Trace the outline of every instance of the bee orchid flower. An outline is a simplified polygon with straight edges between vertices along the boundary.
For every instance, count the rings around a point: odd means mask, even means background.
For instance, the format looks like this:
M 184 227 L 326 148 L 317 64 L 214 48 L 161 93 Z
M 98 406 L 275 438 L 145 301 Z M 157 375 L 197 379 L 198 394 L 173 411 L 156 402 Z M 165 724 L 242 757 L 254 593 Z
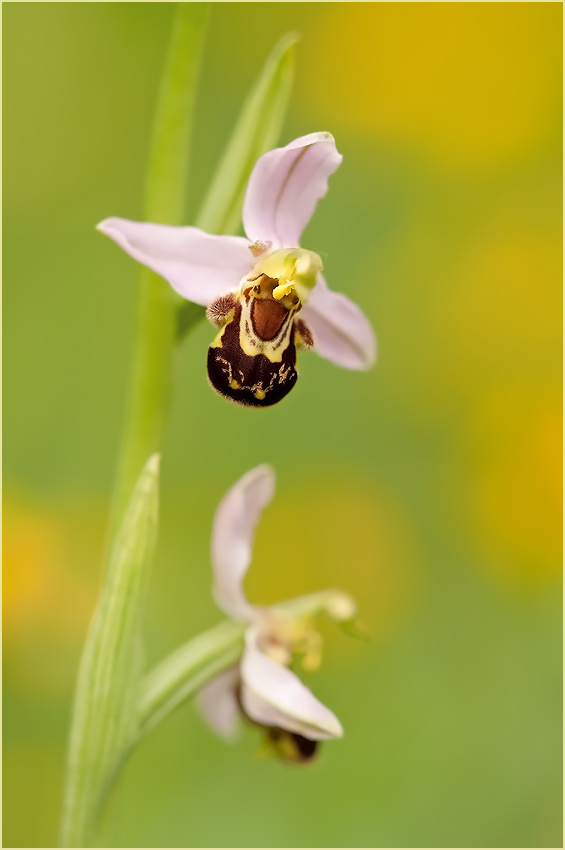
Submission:
M 269 747 L 287 762 L 302 762 L 313 758 L 319 740 L 342 737 L 343 732 L 340 722 L 330 709 L 322 704 L 288 667 L 298 657 L 304 669 L 314 670 L 321 660 L 321 637 L 314 627 L 315 617 L 324 612 L 337 622 L 351 622 L 355 616 L 355 605 L 352 599 L 340 591 L 324 591 L 270 607 L 254 606 L 246 599 L 242 585 L 251 560 L 254 531 L 262 510 L 271 500 L 274 490 L 274 474 L 269 466 L 260 466 L 247 473 L 231 488 L 218 507 L 214 521 L 212 541 L 212 559 L 214 574 L 214 595 L 219 606 L 230 618 L 246 623 L 245 649 L 240 663 L 217 676 L 202 689 L 199 696 L 200 706 L 208 722 L 217 733 L 228 739 L 235 735 L 242 715 L 264 729 Z
M 343 160 L 330 133 L 318 132 L 297 139 L 287 145 L 264 154 L 257 162 L 249 179 L 243 209 L 243 221 L 246 237 L 207 234 L 202 229 L 132 221 L 120 218 L 108 218 L 97 226 L 129 254 L 167 280 L 177 293 L 195 303 L 207 307 L 207 317 L 219 330 L 208 351 L 208 378 L 218 393 L 237 403 L 262 408 L 280 401 L 297 382 L 296 349 L 313 348 L 319 355 L 346 369 L 369 369 L 376 357 L 376 342 L 371 325 L 358 306 L 344 295 L 330 291 L 323 277 L 321 256 L 298 245 L 301 236 L 318 202 L 327 193 L 329 177 Z

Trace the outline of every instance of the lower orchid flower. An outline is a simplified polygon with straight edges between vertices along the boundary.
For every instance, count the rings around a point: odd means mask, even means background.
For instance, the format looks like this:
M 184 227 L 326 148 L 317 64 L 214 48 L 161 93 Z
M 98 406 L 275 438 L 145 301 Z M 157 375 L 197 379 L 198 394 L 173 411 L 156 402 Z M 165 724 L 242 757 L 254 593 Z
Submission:
M 323 612 L 338 622 L 351 622 L 357 613 L 353 599 L 339 591 L 327 591 L 302 597 L 271 607 L 259 607 L 248 602 L 243 591 L 242 583 L 251 561 L 254 531 L 262 510 L 271 500 L 274 490 L 274 474 L 269 466 L 259 466 L 246 474 L 231 488 L 218 507 L 214 521 L 212 541 L 212 559 L 214 574 L 214 595 L 219 606 L 230 618 L 247 623 L 244 653 L 239 664 L 217 676 L 202 689 L 199 696 L 201 709 L 212 728 L 227 740 L 235 735 L 242 715 L 264 729 L 269 747 L 287 762 L 306 762 L 315 755 L 318 741 L 343 736 L 342 726 L 333 712 L 321 703 L 289 668 L 294 659 L 300 658 L 303 669 L 316 670 L 321 658 L 321 637 L 314 627 L 314 618 Z
M 195 227 L 181 227 L 108 218 L 97 226 L 131 256 L 163 277 L 183 297 L 207 308 L 207 317 L 220 330 L 208 351 L 208 378 L 218 393 L 237 403 L 257 407 L 269 406 L 281 400 L 297 382 L 296 349 L 313 348 L 319 355 L 347 369 L 368 369 L 376 358 L 376 343 L 372 327 L 360 308 L 345 296 L 330 290 L 321 274 L 323 265 L 319 254 L 299 247 L 299 240 L 318 202 L 327 193 L 329 177 L 343 160 L 330 133 L 318 132 L 299 138 L 285 146 L 266 153 L 258 160 L 249 178 L 243 210 L 243 223 L 248 238 L 209 234 Z

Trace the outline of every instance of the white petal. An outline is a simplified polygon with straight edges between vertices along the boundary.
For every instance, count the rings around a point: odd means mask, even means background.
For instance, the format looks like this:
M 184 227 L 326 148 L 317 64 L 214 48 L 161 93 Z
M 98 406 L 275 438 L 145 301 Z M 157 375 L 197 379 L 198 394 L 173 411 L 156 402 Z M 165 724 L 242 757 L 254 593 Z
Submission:
M 128 254 L 160 275 L 183 297 L 205 307 L 223 294 L 237 287 L 244 276 L 248 274 L 254 262 L 247 240 L 241 237 L 210 235 L 195 227 L 179 227 L 126 220 L 119 218 L 109 218 L 98 224 L 97 229 L 112 239 Z
M 240 709 L 236 694 L 239 681 L 239 667 L 235 666 L 218 675 L 203 687 L 199 693 L 197 699 L 200 710 L 213 730 L 226 739 L 234 738 L 239 728 Z
M 259 723 L 270 726 L 274 726 L 298 733 L 312 740 L 318 740 L 341 737 L 343 732 L 340 722 L 334 714 L 318 700 L 293 672 L 270 659 L 259 650 L 255 630 L 249 629 L 246 636 L 246 649 L 243 656 L 240 669 L 242 685 L 241 698 L 243 709 L 249 717 Z
M 360 308 L 345 295 L 331 291 L 320 274 L 309 301 L 303 308 L 300 314 L 313 334 L 314 348 L 319 355 L 344 368 L 362 370 L 370 368 L 376 360 L 376 338 L 371 324 Z
M 263 155 L 256 164 L 250 177 L 243 207 L 243 221 L 246 234 L 252 240 L 273 241 L 273 247 L 292 247 L 298 244 L 301 235 L 312 215 L 318 202 L 328 191 L 328 177 L 341 165 L 342 157 L 338 152 L 332 135 L 324 132 L 310 134 L 295 140 L 285 147 L 273 150 Z
M 274 474 L 270 466 L 262 465 L 245 474 L 228 492 L 218 507 L 214 520 L 212 538 L 212 560 L 215 581 L 214 592 L 218 605 L 230 616 L 236 619 L 253 620 L 256 609 L 246 600 L 242 586 L 243 580 L 251 561 L 254 532 L 262 510 L 270 501 L 274 492 Z

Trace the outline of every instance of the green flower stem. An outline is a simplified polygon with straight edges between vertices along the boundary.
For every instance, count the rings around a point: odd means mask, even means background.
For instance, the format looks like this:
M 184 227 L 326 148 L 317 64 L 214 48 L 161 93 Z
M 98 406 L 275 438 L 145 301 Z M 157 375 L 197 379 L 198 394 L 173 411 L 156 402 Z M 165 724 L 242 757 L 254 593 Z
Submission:
M 190 697 L 213 677 L 238 661 L 243 652 L 245 626 L 231 621 L 224 621 L 186 643 L 164 660 L 142 680 L 139 699 L 139 735 L 145 734 L 180 704 Z
M 156 538 L 158 483 L 158 463 L 171 387 L 172 363 L 176 344 L 203 315 L 203 308 L 182 301 L 158 275 L 141 269 L 136 335 L 125 428 L 114 496 L 109 543 L 108 571 L 82 656 L 74 704 L 61 835 L 62 847 L 91 847 L 101 812 L 117 774 L 137 740 L 160 720 L 222 670 L 238 661 L 243 651 L 244 626 L 225 621 L 186 644 L 141 680 L 141 639 L 142 617 L 151 560 Z M 146 190 L 145 219 L 166 224 L 182 224 L 191 126 L 209 3 L 179 3 L 177 7 L 171 42 L 161 87 L 152 142 Z M 207 214 L 211 231 L 237 228 L 243 189 L 256 158 L 273 144 L 283 119 L 292 80 L 294 37 L 289 37 L 276 47 L 249 97 L 213 185 Z
M 145 268 L 141 268 L 136 335 L 124 433 L 114 494 L 110 541 L 118 528 L 133 485 L 146 458 L 156 451 L 160 451 L 172 380 L 172 364 L 175 346 L 204 315 L 204 309 L 181 299 L 159 276 Z M 189 153 L 189 141 L 202 51 L 210 3 L 179 3 L 158 102 L 147 180 L 145 211 L 145 220 L 167 224 L 182 224 Z M 212 233 L 233 233 L 239 227 L 244 189 L 256 159 L 276 143 L 285 115 L 293 80 L 296 36 L 289 33 L 276 45 L 245 102 L 238 122 L 227 146 L 196 224 Z
M 109 788 L 137 735 L 137 699 L 141 669 L 141 634 L 142 612 L 156 530 L 156 514 L 158 457 L 170 390 L 173 351 L 178 334 L 177 320 L 178 300 L 166 282 L 143 268 L 140 283 L 136 337 L 125 431 L 114 498 L 107 575 L 81 660 L 74 705 L 61 836 L 62 846 L 84 847 L 92 843 L 100 810 Z M 156 114 L 146 189 L 145 215 L 148 220 L 181 225 L 189 154 L 189 140 L 209 4 L 179 3 L 177 8 Z M 152 456 L 151 460 L 140 477 L 145 462 Z
M 141 268 L 137 326 L 125 427 L 114 496 L 110 540 L 114 537 L 140 468 L 151 453 L 160 451 L 172 381 L 172 362 L 176 345 L 204 315 L 204 308 L 183 300 L 158 275 L 145 268 Z M 167 224 L 182 224 L 191 127 L 200 62 L 210 4 L 196 3 L 179 3 L 167 62 L 160 91 L 147 180 L 145 220 Z M 228 143 L 197 222 L 198 226 L 212 233 L 232 233 L 239 227 L 245 186 L 256 160 L 276 143 L 285 116 L 294 76 L 296 35 L 288 34 L 275 46 L 245 102 L 238 122 Z
M 113 502 L 111 540 L 119 526 L 135 481 L 147 457 L 160 450 L 171 389 L 173 356 L 179 328 L 177 315 L 181 300 L 166 282 L 146 268 L 141 268 L 136 335 L 124 433 Z M 153 222 L 176 225 L 183 224 L 190 137 L 202 53 L 210 3 L 178 3 L 168 55 L 160 89 L 152 140 L 146 188 L 145 219 Z M 196 308 L 191 318 L 193 324 L 204 312 Z

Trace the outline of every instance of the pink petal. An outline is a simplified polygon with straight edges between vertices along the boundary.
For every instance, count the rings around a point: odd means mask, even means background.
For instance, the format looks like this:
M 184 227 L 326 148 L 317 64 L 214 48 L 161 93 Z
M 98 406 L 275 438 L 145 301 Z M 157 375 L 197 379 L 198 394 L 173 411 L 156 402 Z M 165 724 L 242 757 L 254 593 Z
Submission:
M 126 220 L 119 218 L 109 218 L 98 224 L 97 229 L 112 239 L 131 256 L 163 277 L 183 297 L 205 307 L 223 294 L 237 287 L 244 276 L 248 274 L 255 261 L 248 247 L 248 241 L 242 237 L 210 235 L 195 227 L 179 227 Z
M 314 349 L 319 355 L 342 367 L 357 370 L 365 370 L 371 367 L 376 359 L 376 340 L 372 326 L 365 315 L 357 305 L 344 295 L 330 290 L 320 274 L 309 300 L 300 313 L 313 335 Z
M 332 135 L 324 132 L 310 134 L 295 140 L 285 147 L 273 150 L 263 155 L 256 164 L 250 177 L 244 202 L 243 217 L 245 232 L 251 241 L 260 240 L 273 242 L 273 247 L 292 247 L 298 244 L 302 233 L 313 213 L 318 202 L 328 191 L 328 177 L 341 165 L 342 157 L 338 152 Z
M 236 692 L 239 681 L 239 667 L 235 666 L 223 672 L 206 684 L 201 690 L 198 696 L 198 704 L 203 715 L 213 730 L 226 739 L 234 738 L 238 730 L 240 713 Z
M 316 698 L 294 673 L 269 658 L 258 649 L 256 631 L 250 628 L 246 635 L 246 648 L 242 660 L 240 670 L 242 684 L 241 697 L 243 708 L 250 718 L 263 725 L 279 727 L 302 735 L 312 740 L 318 740 L 341 737 L 343 732 L 340 722 L 334 714 Z
M 274 492 L 274 474 L 270 467 L 263 465 L 252 470 L 243 476 L 228 492 L 217 509 L 214 520 L 212 538 L 212 560 L 215 581 L 214 592 L 218 604 L 224 612 L 235 619 L 251 621 L 255 616 L 256 608 L 248 602 L 243 591 L 242 583 L 251 561 L 253 539 L 256 525 L 264 508 L 270 501 Z

